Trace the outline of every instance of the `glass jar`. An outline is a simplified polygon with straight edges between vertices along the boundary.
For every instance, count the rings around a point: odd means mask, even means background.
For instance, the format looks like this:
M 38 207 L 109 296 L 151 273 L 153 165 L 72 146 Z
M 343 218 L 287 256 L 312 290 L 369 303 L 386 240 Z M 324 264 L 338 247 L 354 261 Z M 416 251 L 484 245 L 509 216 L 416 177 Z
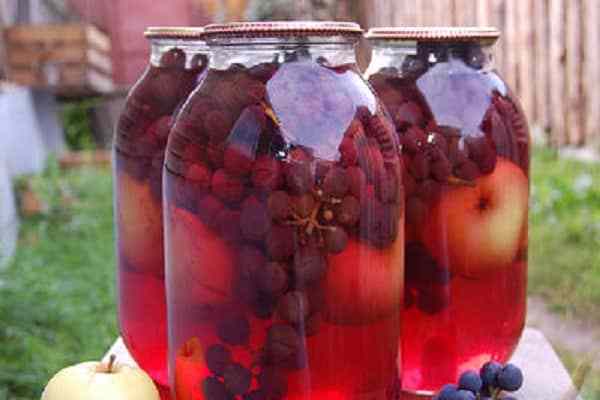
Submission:
M 402 343 L 402 386 L 404 390 L 425 391 L 437 390 L 445 383 L 456 382 L 459 374 L 468 369 L 478 369 L 489 359 L 505 362 L 514 350 L 524 327 L 527 271 L 527 228 L 529 181 L 529 134 L 526 119 L 515 97 L 493 66 L 492 47 L 500 33 L 492 28 L 410 28 L 406 29 L 376 28 L 366 34 L 373 46 L 373 58 L 366 75 L 391 114 L 402 144 L 406 201 L 406 285 Z
M 354 23 L 276 22 L 272 23 L 240 23 L 206 26 L 206 39 L 211 49 L 211 63 L 206 77 L 179 114 L 166 152 L 165 189 L 166 264 L 171 382 L 177 399 L 231 399 L 242 395 L 259 399 L 341 399 L 354 398 L 389 399 L 397 376 L 397 358 L 403 278 L 403 201 L 399 145 L 394 129 L 375 96 L 361 76 L 355 61 L 355 45 L 363 31 Z
M 162 169 L 165 149 L 173 114 L 197 84 L 207 65 L 207 48 L 201 37 L 203 33 L 202 28 L 150 28 L 144 33 L 151 43 L 151 55 L 148 67 L 128 95 L 125 106 L 117 126 L 114 145 L 114 182 L 120 330 L 127 348 L 139 364 L 160 384 L 168 385 L 167 363 L 166 308 L 165 301 L 162 208 Z

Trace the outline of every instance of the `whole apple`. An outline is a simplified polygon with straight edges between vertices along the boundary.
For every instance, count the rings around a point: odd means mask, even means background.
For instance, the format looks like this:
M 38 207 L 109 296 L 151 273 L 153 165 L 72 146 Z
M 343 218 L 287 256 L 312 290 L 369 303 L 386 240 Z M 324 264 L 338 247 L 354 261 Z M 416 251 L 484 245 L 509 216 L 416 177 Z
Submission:
M 525 244 L 529 191 L 529 181 L 522 169 L 511 161 L 499 156 L 493 173 L 476 179 L 474 186 L 460 186 L 451 188 L 444 192 L 438 204 L 428 213 L 423 230 L 423 242 L 439 264 L 447 266 L 454 273 L 470 277 L 479 277 L 485 274 L 510 265 L 515 261 L 519 248 Z
M 160 400 L 159 394 L 154 384 L 148 375 L 140 369 L 120 364 L 115 364 L 113 355 L 109 363 L 93 362 L 86 362 L 66 368 L 60 371 L 50 380 L 41 396 L 41 400 Z

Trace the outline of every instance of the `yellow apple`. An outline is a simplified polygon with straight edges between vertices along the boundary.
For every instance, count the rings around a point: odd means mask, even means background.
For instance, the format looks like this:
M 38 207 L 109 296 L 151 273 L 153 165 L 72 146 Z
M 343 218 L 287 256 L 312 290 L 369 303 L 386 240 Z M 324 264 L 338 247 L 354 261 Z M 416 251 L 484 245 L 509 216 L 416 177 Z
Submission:
M 114 363 L 114 357 L 108 364 L 99 362 L 86 362 L 66 368 L 60 371 L 50 380 L 41 396 L 41 400 L 160 400 L 159 394 L 150 377 L 143 370 L 125 365 Z
M 149 182 L 139 182 L 125 173 L 121 173 L 116 177 L 117 183 L 117 199 L 116 203 L 117 233 L 119 249 L 127 261 L 129 266 L 141 272 L 151 273 L 163 277 L 163 232 L 161 204 L 152 194 Z
M 524 226 L 527 221 L 528 199 L 529 190 L 528 179 L 521 168 L 509 160 L 499 157 L 493 173 L 478 178 L 473 187 L 465 186 L 448 188 L 443 194 L 439 202 L 428 215 L 424 225 L 422 238 L 427 248 L 440 264 L 448 267 L 451 271 L 465 276 L 476 277 L 494 269 L 509 265 L 514 261 L 524 236 Z

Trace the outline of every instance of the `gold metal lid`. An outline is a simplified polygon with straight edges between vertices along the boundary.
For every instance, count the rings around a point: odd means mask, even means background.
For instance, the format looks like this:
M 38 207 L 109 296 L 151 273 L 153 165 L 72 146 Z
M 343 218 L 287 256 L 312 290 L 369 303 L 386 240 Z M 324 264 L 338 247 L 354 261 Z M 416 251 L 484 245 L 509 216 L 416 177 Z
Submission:
M 144 32 L 144 36 L 148 39 L 203 39 L 205 31 L 203 27 L 165 27 L 161 26 L 159 27 L 148 27 Z
M 253 38 L 279 36 L 339 36 L 339 35 L 352 37 L 358 39 L 363 32 L 362 28 L 357 23 L 347 22 L 319 21 L 271 21 L 267 22 L 236 22 L 221 24 L 210 24 L 205 27 L 206 38 Z
M 500 31 L 494 27 L 377 27 L 369 30 L 365 36 L 367 39 L 398 40 L 422 41 L 433 42 L 460 42 L 480 40 L 495 41 L 500 37 Z

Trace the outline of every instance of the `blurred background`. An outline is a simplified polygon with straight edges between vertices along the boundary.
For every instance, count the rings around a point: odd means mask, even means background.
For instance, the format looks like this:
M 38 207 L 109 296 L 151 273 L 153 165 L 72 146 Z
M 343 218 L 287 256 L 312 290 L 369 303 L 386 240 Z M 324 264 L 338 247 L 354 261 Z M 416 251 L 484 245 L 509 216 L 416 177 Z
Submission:
M 68 364 L 101 357 L 118 335 L 116 321 L 110 157 L 109 152 L 113 128 L 128 90 L 145 67 L 150 50 L 142 32 L 147 25 L 202 25 L 217 21 L 248 20 L 357 20 L 364 28 L 388 25 L 494 25 L 504 33 L 496 48 L 496 66 L 519 96 L 531 125 L 534 142 L 530 243 L 529 309 L 528 324 L 540 328 L 555 346 L 586 399 L 600 399 L 600 362 L 592 350 L 600 347 L 600 196 L 600 1 L 588 0 L 181 0 L 160 1 L 140 0 L 0 0 L 0 227 L 0 399 L 38 399 L 44 384 L 55 371 Z M 368 66 L 369 48 L 363 43 L 360 50 L 360 66 Z

